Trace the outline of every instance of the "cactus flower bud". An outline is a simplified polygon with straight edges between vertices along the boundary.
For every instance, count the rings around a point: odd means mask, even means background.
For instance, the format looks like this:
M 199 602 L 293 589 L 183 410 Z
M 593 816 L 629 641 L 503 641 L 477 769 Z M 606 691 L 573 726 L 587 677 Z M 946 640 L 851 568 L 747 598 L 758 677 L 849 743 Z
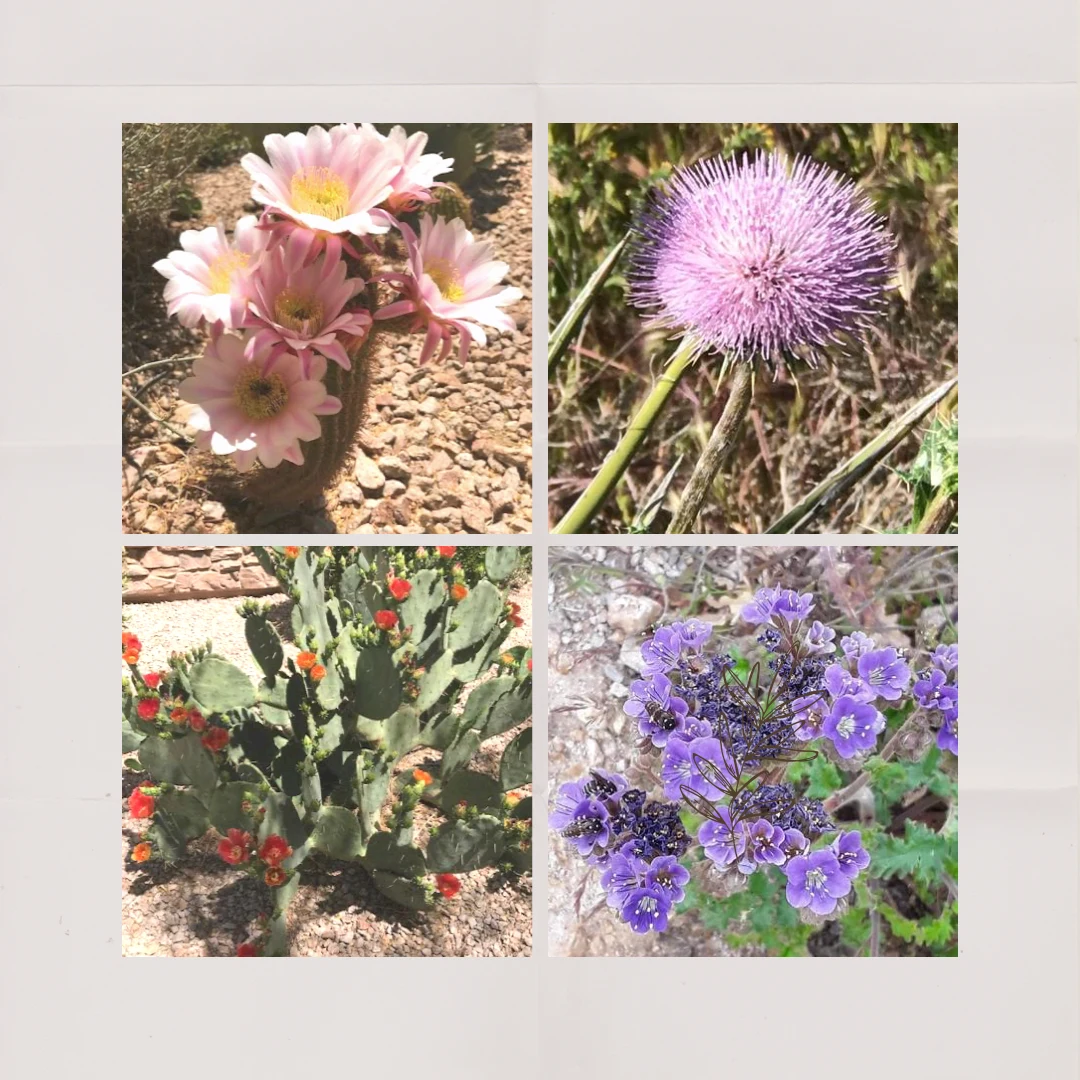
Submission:
M 430 785 L 434 782 L 432 776 L 424 770 L 418 768 L 413 771 L 413 777 L 416 782 L 424 786 Z
M 452 898 L 460 892 L 461 886 L 460 880 L 453 874 L 445 873 L 436 875 L 436 886 L 441 895 L 447 898 Z
M 155 799 L 145 793 L 142 789 L 150 787 L 150 784 L 143 784 L 134 790 L 128 800 L 129 810 L 133 818 L 141 819 L 150 818 L 153 814 L 155 806 Z
M 249 942 L 243 942 L 237 948 L 236 956 L 241 957 L 254 957 L 259 955 L 253 943 Z
M 397 615 L 393 612 L 385 609 L 375 612 L 374 617 L 374 623 L 380 630 L 389 631 L 395 628 L 398 623 Z
M 291 560 L 295 560 L 299 555 L 301 549 L 297 546 L 284 546 L 284 553 L 286 557 Z
M 452 558 L 457 550 L 456 546 L 437 546 L 436 550 L 441 557 L 446 558 Z
M 315 664 L 310 670 L 310 676 L 313 681 L 319 681 L 325 677 L 326 673 L 325 667 L 320 664 Z

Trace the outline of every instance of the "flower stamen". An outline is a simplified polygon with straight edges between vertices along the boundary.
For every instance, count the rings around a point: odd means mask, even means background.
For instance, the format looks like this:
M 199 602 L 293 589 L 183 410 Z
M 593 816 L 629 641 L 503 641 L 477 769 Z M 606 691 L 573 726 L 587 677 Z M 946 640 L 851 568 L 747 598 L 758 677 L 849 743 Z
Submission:
M 337 220 L 347 215 L 350 195 L 348 187 L 342 178 L 325 166 L 308 166 L 293 175 L 290 184 L 291 203 L 299 212 L 321 216 L 331 220 Z
M 283 378 L 274 372 L 264 374 L 255 366 L 243 373 L 237 381 L 234 391 L 234 402 L 246 418 L 253 420 L 266 420 L 277 416 L 287 405 L 289 396 L 288 389 Z

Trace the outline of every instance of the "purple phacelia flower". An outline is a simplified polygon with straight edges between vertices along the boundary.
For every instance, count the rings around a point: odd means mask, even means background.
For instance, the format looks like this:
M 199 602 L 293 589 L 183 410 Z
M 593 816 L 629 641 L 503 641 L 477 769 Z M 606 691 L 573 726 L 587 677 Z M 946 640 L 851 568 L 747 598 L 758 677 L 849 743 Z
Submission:
M 569 822 L 561 828 L 561 835 L 571 841 L 582 855 L 589 855 L 595 847 L 605 848 L 611 839 L 611 831 L 609 826 L 610 814 L 605 805 L 597 799 L 584 799 L 575 809 Z
M 685 898 L 685 886 L 691 877 L 689 871 L 681 865 L 675 856 L 659 856 L 649 864 L 645 878 L 646 886 L 660 889 L 665 895 L 672 906 Z
M 822 726 L 822 733 L 832 740 L 840 756 L 846 759 L 854 756 L 861 751 L 872 748 L 876 742 L 876 734 L 884 727 L 883 718 L 873 705 L 844 695 L 834 703 Z
M 793 714 L 791 720 L 791 726 L 796 737 L 800 740 L 806 742 L 822 736 L 823 722 L 829 710 L 829 703 L 822 694 L 813 694 L 797 699 L 792 704 Z
M 840 642 L 841 650 L 848 659 L 856 659 L 864 654 L 876 649 L 876 641 L 861 631 L 855 631 L 849 636 L 843 637 Z
M 642 885 L 648 865 L 643 859 L 620 852 L 615 852 L 610 856 L 605 870 L 601 877 L 601 885 L 605 891 L 608 905 L 621 911 L 632 893 Z
M 549 827 L 560 831 L 569 825 L 581 803 L 591 799 L 611 799 L 618 800 L 628 788 L 628 782 L 624 776 L 601 769 L 592 769 L 588 776 L 578 780 L 566 782 L 559 787 L 549 819 Z
M 763 818 L 753 823 L 749 828 L 747 838 L 748 854 L 754 862 L 777 865 L 784 863 L 787 859 L 784 851 L 785 837 L 785 830 Z
M 816 915 L 828 915 L 836 909 L 836 900 L 851 891 L 851 880 L 843 871 L 835 854 L 830 850 L 825 848 L 791 859 L 784 870 L 787 876 L 786 898 L 793 907 L 800 908 L 808 906 Z
M 912 689 L 913 696 L 924 709 L 937 709 L 951 702 L 951 687 L 947 686 L 947 678 L 944 672 L 935 668 L 927 671 L 924 678 L 916 680 Z
M 857 668 L 860 679 L 878 696 L 886 700 L 898 700 L 907 688 L 911 678 L 910 668 L 904 660 L 900 658 L 895 648 L 886 648 L 861 654 L 857 662 Z
M 637 719 L 640 733 L 651 740 L 654 745 L 660 747 L 665 746 L 673 733 L 685 731 L 688 711 L 687 703 L 673 693 L 673 685 L 667 675 L 657 674 L 646 680 L 635 680 L 630 687 L 630 696 L 622 709 L 626 714 Z
M 663 890 L 655 885 L 634 890 L 629 896 L 621 912 L 622 917 L 635 933 L 643 934 L 651 931 L 662 932 L 667 928 L 668 917 L 672 904 Z
M 839 834 L 830 845 L 830 849 L 836 857 L 841 870 L 849 878 L 854 879 L 862 869 L 866 868 L 870 862 L 870 857 L 861 844 L 861 834 L 857 831 L 847 831 Z
M 717 813 L 721 820 L 707 820 L 699 827 L 698 840 L 710 860 L 722 866 L 727 866 L 743 858 L 747 849 L 746 831 L 742 822 L 737 823 L 732 829 L 730 810 L 726 807 L 721 807 Z
M 830 697 L 834 700 L 842 696 L 849 696 L 861 701 L 872 701 L 876 696 L 875 692 L 859 679 L 854 676 L 841 664 L 832 664 L 825 672 L 824 677 L 825 687 Z
M 699 650 L 708 640 L 712 633 L 713 627 L 704 621 L 695 619 L 690 619 L 685 621 L 672 623 L 671 627 L 678 635 L 683 646 L 693 650 Z
M 660 627 L 653 635 L 642 644 L 641 651 L 644 663 L 642 671 L 646 675 L 665 674 L 676 667 L 681 653 L 682 641 L 677 631 L 670 627 Z
M 724 748 L 720 740 L 714 737 L 707 737 L 690 740 L 672 739 L 666 744 L 661 769 L 665 798 L 676 800 L 681 799 L 684 786 L 708 798 L 719 798 L 720 792 L 713 783 L 702 775 L 694 758 L 701 758 L 710 762 L 727 778 L 733 781 L 735 777 L 731 755 Z
M 811 654 L 829 654 L 836 651 L 836 645 L 834 640 L 836 635 L 835 630 L 826 626 L 819 621 L 815 621 L 807 632 L 806 643 Z
M 655 189 L 635 225 L 636 240 L 629 273 L 633 303 L 654 310 L 657 324 L 688 332 L 706 346 L 742 359 L 774 361 L 802 351 L 811 362 L 821 347 L 864 326 L 881 307 L 892 271 L 894 243 L 869 201 L 850 180 L 808 158 L 798 156 L 790 166 L 776 153 L 726 161 L 716 158 L 676 171 L 666 190 Z
M 774 609 L 774 614 L 781 616 L 790 623 L 802 621 L 808 617 L 814 606 L 814 598 L 812 593 L 799 594 L 796 590 L 780 590 Z
M 940 645 L 936 648 L 931 656 L 931 661 L 936 667 L 945 672 L 949 672 L 958 668 L 958 644 L 951 645 Z
M 743 620 L 753 625 L 769 623 L 780 597 L 781 589 L 769 587 L 761 587 L 755 594 L 753 599 L 743 607 L 740 614 Z
M 943 722 L 937 736 L 937 744 L 940 749 L 949 751 L 958 757 L 958 707 L 954 704 L 942 709 Z
M 798 828 L 789 828 L 784 831 L 784 840 L 783 849 L 785 857 L 789 859 L 805 854 L 809 850 L 810 842 Z

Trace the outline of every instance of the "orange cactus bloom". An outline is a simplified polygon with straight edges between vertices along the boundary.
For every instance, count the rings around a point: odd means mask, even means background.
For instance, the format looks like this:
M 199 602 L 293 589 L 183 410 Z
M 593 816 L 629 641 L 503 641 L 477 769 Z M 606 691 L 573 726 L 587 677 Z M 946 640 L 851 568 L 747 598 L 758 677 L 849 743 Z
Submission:
M 142 789 L 151 785 L 141 785 L 133 791 L 128 800 L 129 810 L 132 816 L 137 819 L 144 819 L 152 816 L 155 806 L 155 798 L 144 793 Z
M 393 612 L 385 609 L 376 612 L 374 615 L 374 623 L 380 630 L 389 631 L 395 628 L 398 624 L 398 616 Z
M 272 867 L 277 866 L 286 858 L 292 854 L 293 850 L 283 838 L 276 834 L 271 834 L 264 841 L 258 852 L 259 858 Z
M 253 957 L 258 955 L 254 945 L 249 942 L 244 942 L 238 946 L 236 955 L 239 957 Z
M 317 663 L 317 654 L 305 651 L 298 654 L 295 661 L 297 666 L 300 670 L 309 670 Z
M 218 848 L 218 854 L 223 860 L 231 865 L 237 865 L 247 862 L 250 857 L 250 848 L 252 840 L 251 834 L 239 829 L 229 829 L 226 837 L 219 841 Z
M 389 590 L 394 599 L 400 602 L 405 600 L 409 596 L 412 586 L 410 582 L 404 579 L 393 577 L 388 582 Z
M 272 887 L 279 887 L 284 884 L 287 879 L 287 873 L 279 866 L 273 865 L 268 867 L 264 875 L 264 881 L 267 886 Z
M 198 709 L 192 708 L 188 713 L 188 721 L 191 729 L 197 733 L 205 731 L 208 722 Z
M 212 752 L 219 752 L 229 743 L 230 739 L 229 733 L 225 728 L 215 726 L 208 729 L 201 739 L 202 745 Z
M 452 558 L 457 550 L 456 546 L 438 546 L 436 549 L 439 555 L 445 558 Z
M 182 706 L 177 706 L 170 711 L 169 718 L 172 722 L 181 725 L 187 724 L 190 718 L 188 710 Z
M 299 556 L 300 548 L 297 546 L 284 546 L 284 552 L 287 558 L 291 559 L 295 559 Z
M 143 842 L 136 845 L 132 851 L 131 856 L 134 861 L 140 863 L 148 861 L 151 857 L 152 851 L 151 845 L 147 842 Z
M 461 583 L 454 583 L 450 589 L 450 594 L 453 600 L 458 602 L 462 600 L 468 595 L 469 591 L 467 587 Z
M 426 786 L 433 784 L 433 779 L 431 775 L 424 770 L 418 768 L 413 771 L 413 777 L 416 782 Z
M 319 664 L 315 664 L 310 670 L 310 676 L 313 681 L 319 681 L 325 677 L 326 673 L 325 667 Z

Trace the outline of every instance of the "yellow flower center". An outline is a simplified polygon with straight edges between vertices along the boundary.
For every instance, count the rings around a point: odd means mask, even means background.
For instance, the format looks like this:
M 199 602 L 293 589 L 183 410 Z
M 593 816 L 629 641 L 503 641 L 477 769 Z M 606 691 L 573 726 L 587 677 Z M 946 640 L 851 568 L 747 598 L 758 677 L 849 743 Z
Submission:
M 290 184 L 291 201 L 295 209 L 303 213 L 322 216 L 331 220 L 337 220 L 347 215 L 350 192 L 342 178 L 325 166 L 308 166 L 293 175 Z
M 274 306 L 275 316 L 278 323 L 303 337 L 313 337 L 322 325 L 324 314 L 324 307 L 318 299 L 312 296 L 299 294 L 292 290 L 286 289 L 276 297 Z
M 263 374 L 255 367 L 242 374 L 234 389 L 234 401 L 246 418 L 253 420 L 266 420 L 278 415 L 286 406 L 289 398 L 288 389 L 282 377 L 276 373 Z
M 210 266 L 209 273 L 211 292 L 215 294 L 230 293 L 233 275 L 237 272 L 245 269 L 250 259 L 249 254 L 239 251 L 227 251 L 213 261 Z
M 437 258 L 425 263 L 424 271 L 434 282 L 443 298 L 452 303 L 460 302 L 464 296 L 464 290 L 460 274 L 457 268 L 446 259 Z

